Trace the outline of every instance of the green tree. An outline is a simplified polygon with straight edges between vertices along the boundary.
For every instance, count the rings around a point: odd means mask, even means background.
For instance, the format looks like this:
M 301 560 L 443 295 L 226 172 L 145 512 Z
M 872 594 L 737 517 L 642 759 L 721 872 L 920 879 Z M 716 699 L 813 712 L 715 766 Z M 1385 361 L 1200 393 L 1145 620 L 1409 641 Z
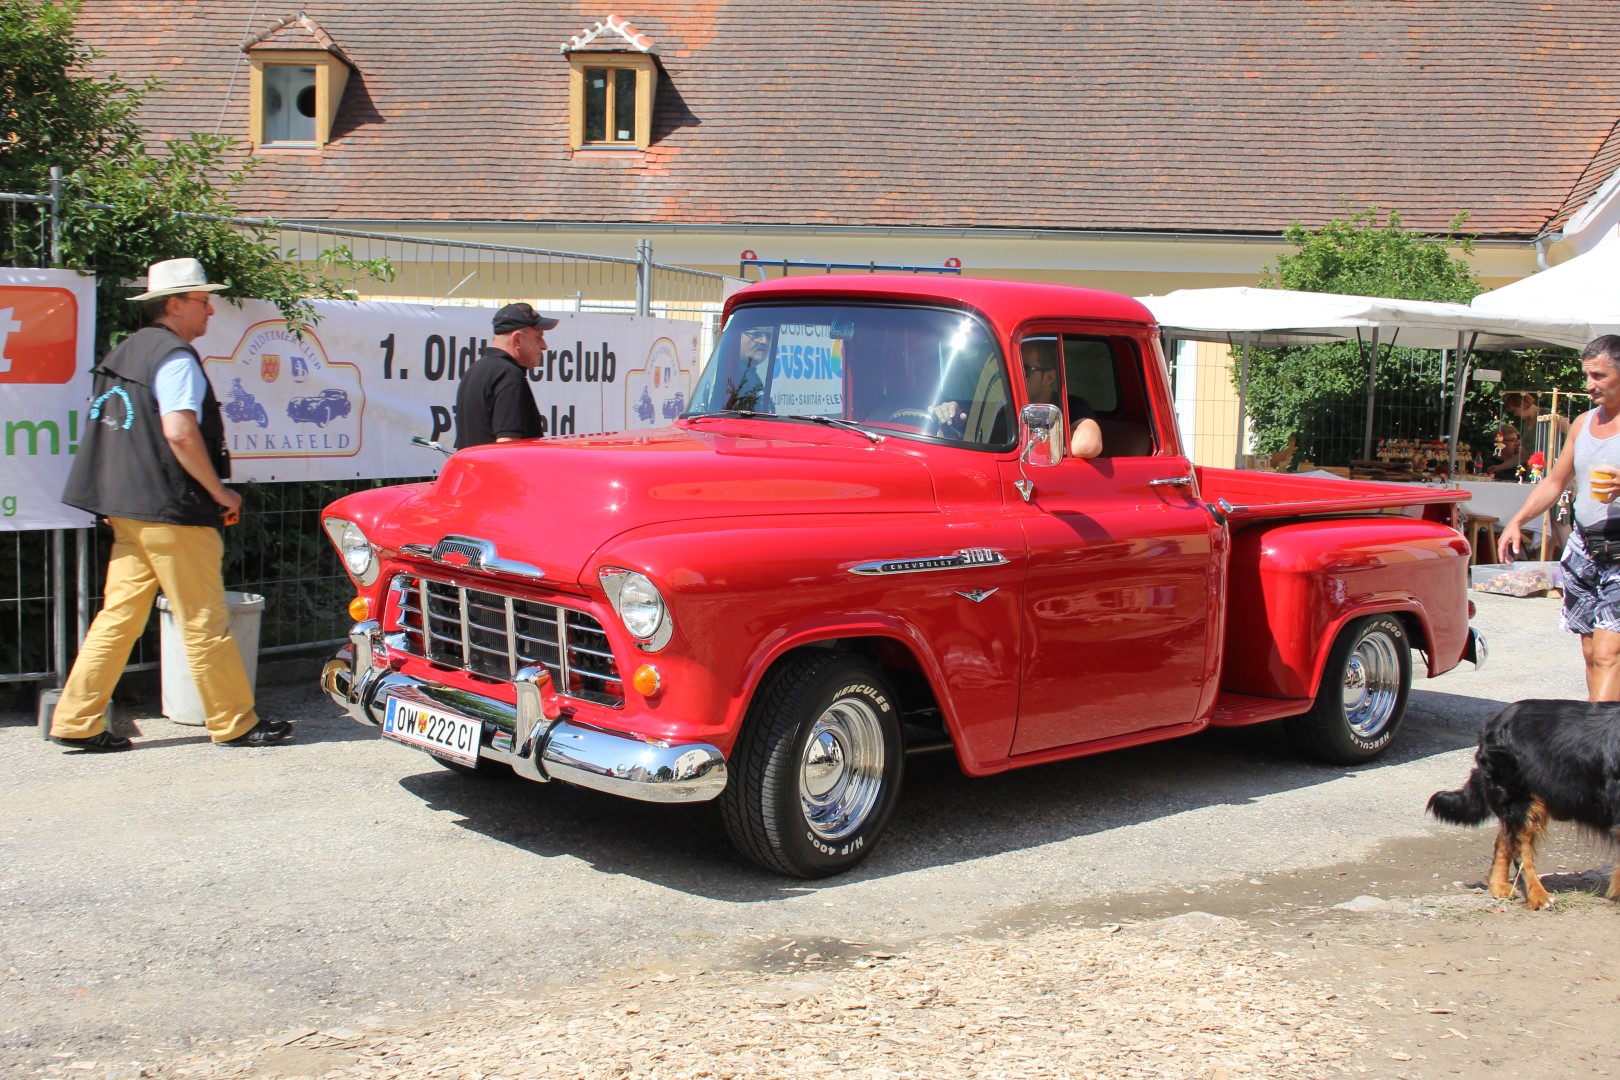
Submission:
M 1383 213 L 1375 206 L 1346 218 L 1332 220 L 1313 232 L 1297 222 L 1285 230 L 1285 239 L 1296 249 L 1263 268 L 1259 283 L 1263 287 L 1431 301 L 1466 302 L 1483 290 L 1468 263 L 1452 252 L 1472 253 L 1472 239 L 1462 232 L 1467 214 L 1457 215 L 1444 236 L 1426 236 L 1403 228 L 1399 212 Z M 1368 356 L 1365 347 L 1349 342 L 1251 351 L 1246 406 L 1257 452 L 1276 453 L 1296 439 L 1297 456 L 1321 464 L 1343 465 L 1361 454 Z M 1430 438 L 1443 432 L 1445 420 L 1439 385 L 1433 373 L 1432 352 L 1380 346 L 1376 394 L 1379 402 L 1427 400 L 1426 409 L 1381 411 L 1377 434 L 1405 438 Z

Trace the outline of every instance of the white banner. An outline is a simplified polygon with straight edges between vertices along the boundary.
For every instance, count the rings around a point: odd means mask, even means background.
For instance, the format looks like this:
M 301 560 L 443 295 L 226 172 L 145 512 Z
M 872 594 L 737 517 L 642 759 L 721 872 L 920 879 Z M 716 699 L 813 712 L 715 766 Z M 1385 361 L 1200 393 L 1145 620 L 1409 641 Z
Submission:
M 94 279 L 71 271 L 0 268 L 0 423 L 5 459 L 0 484 L 0 532 L 84 527 L 92 524 L 91 516 L 59 502 L 78 445 L 90 392 L 95 310 Z
M 415 477 L 437 473 L 444 455 L 410 443 L 412 435 L 434 439 L 449 447 L 455 435 L 453 412 L 459 379 L 489 339 L 495 307 L 444 307 L 378 302 L 316 301 L 319 323 L 300 337 L 291 334 L 274 307 L 261 301 L 218 302 L 207 334 L 194 342 L 224 411 L 235 482 Z M 699 323 L 611 314 L 545 312 L 561 321 L 547 336 L 546 356 L 529 378 L 548 436 L 665 427 L 684 409 L 699 368 Z

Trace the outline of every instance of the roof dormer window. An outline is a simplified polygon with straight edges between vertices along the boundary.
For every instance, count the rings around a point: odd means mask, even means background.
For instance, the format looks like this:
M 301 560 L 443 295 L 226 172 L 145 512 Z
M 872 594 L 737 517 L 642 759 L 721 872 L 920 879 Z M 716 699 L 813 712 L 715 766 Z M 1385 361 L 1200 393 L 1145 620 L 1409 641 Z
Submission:
M 288 64 L 274 64 L 264 66 L 262 73 L 262 117 L 263 145 L 293 144 L 316 145 L 315 122 L 317 111 L 316 67 Z
M 646 149 L 650 144 L 652 108 L 658 72 L 655 43 L 629 23 L 612 15 L 584 31 L 561 47 L 571 64 L 570 103 L 570 145 L 572 149 Z
M 330 141 L 337 111 L 350 73 L 350 66 L 332 39 L 302 13 L 287 18 L 243 44 L 251 62 L 249 139 L 255 149 L 322 148 Z

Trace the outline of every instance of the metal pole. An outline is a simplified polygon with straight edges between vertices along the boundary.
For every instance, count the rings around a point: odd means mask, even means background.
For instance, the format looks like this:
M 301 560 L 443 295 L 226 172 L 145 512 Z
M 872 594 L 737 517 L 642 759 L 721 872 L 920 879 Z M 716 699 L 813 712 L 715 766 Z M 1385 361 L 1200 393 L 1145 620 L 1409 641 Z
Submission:
M 1246 333 L 1241 339 L 1240 350 L 1240 377 L 1238 395 L 1238 418 L 1237 437 L 1234 461 L 1234 468 L 1242 468 L 1246 435 L 1246 399 L 1249 365 L 1249 337 Z
M 87 634 L 91 619 L 90 603 L 91 595 L 90 554 L 90 541 L 92 528 L 76 530 L 77 600 L 77 643 L 81 646 Z
M 640 316 L 650 316 L 652 277 L 652 247 L 649 239 L 640 239 L 637 244 L 637 275 L 636 314 Z
M 65 546 L 63 529 L 52 530 L 51 548 L 52 580 L 51 585 L 53 612 L 53 661 L 54 685 L 59 688 L 65 684 L 68 662 L 67 633 L 68 629 L 66 580 L 65 575 Z
M 63 175 L 61 166 L 51 166 L 50 171 L 49 197 L 50 201 L 50 263 L 52 267 L 60 267 L 62 263 L 60 237 L 60 197 Z
M 1373 456 L 1373 439 L 1376 386 L 1376 376 L 1379 358 L 1379 326 L 1373 325 L 1371 337 L 1371 355 L 1368 366 L 1366 389 L 1366 419 L 1364 429 L 1363 460 L 1370 460 Z

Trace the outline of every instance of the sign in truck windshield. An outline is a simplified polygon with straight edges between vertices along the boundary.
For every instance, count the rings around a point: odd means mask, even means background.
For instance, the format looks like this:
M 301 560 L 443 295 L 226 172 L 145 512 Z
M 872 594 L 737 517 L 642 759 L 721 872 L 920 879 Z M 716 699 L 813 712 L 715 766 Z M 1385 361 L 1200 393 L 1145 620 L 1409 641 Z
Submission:
M 786 414 L 806 414 L 839 417 L 843 415 L 844 342 L 833 337 L 829 324 L 783 324 L 779 330 L 772 362 L 771 398 L 776 412 Z

